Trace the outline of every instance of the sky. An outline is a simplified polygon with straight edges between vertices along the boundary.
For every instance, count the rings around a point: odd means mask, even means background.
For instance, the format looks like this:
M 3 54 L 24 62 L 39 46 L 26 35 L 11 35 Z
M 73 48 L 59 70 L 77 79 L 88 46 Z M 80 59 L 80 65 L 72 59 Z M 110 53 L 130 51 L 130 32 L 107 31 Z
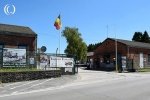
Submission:
M 60 33 L 59 31 L 55 29 L 54 24 L 55 19 L 57 18 L 60 13 L 61 15 L 62 27 L 60 31 L 64 30 L 65 26 L 78 28 L 80 33 L 82 34 L 82 37 L 84 41 L 87 45 L 102 42 L 108 37 L 112 38 L 116 38 L 115 37 L 120 39 L 131 40 L 133 36 L 134 32 L 141 31 L 139 32 L 143 32 L 146 30 L 149 34 L 150 32 L 150 0 L 0 0 L 0 23 L 7 24 L 17 25 L 30 27 L 38 36 L 38 48 L 44 46 L 48 47 L 46 52 L 51 53 L 55 53 L 57 48 L 59 47 L 59 37 Z M 4 7 L 8 4 L 12 4 L 16 7 L 16 12 L 12 15 L 6 15 L 4 12 Z M 60 45 L 60 49 L 61 53 L 64 53 L 64 51 L 67 45 L 65 37 L 61 37 L 60 40 L 61 41 Z M 11 7 L 10 10 L 12 9 Z

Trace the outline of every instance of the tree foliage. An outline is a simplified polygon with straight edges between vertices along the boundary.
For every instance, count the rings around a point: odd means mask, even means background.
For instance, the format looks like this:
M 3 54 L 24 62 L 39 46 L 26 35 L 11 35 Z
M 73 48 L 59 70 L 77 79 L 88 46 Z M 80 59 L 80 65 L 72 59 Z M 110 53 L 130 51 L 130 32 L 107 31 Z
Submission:
M 143 36 L 142 32 L 135 32 L 133 36 L 132 40 L 135 41 L 141 42 L 142 40 L 142 36 Z
M 148 35 L 147 31 L 145 31 L 142 37 L 142 42 L 149 43 L 150 43 L 149 35 Z
M 94 44 L 89 44 L 87 48 L 88 50 L 88 52 L 92 52 L 98 47 L 101 45 L 101 42 Z
M 150 38 L 146 30 L 144 33 L 140 32 L 135 32 L 133 36 L 132 40 L 135 41 L 141 42 L 150 43 Z
M 78 32 L 78 28 L 74 28 L 66 27 L 65 28 L 62 33 L 63 33 L 62 36 L 64 36 L 66 39 L 68 45 L 67 46 L 65 50 L 66 55 L 67 54 L 76 56 L 77 61 L 78 60 L 82 60 L 82 61 L 86 59 L 87 51 L 87 47 L 85 42 L 83 42 L 83 39 L 81 37 L 81 33 Z

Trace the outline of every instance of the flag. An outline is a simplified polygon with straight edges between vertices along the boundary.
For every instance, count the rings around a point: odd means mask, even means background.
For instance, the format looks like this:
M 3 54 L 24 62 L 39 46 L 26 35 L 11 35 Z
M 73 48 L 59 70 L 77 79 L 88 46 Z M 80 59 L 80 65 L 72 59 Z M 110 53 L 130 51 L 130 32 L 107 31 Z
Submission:
M 60 14 L 55 21 L 54 24 L 54 25 L 58 31 L 61 27 L 61 21 Z

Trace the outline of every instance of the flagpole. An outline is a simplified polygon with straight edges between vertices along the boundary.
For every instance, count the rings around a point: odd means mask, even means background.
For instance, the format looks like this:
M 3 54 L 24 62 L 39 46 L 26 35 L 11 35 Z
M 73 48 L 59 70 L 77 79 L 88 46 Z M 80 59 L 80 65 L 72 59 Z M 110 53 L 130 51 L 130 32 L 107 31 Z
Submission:
M 59 55 L 60 55 L 61 43 L 61 39 L 60 41 L 61 37 L 61 28 L 59 31 Z
M 59 33 L 59 37 L 58 37 L 59 45 L 58 45 L 59 46 L 58 49 L 56 51 L 56 67 L 58 67 L 58 62 L 57 62 L 57 51 L 59 49 L 59 55 L 60 55 L 60 49 L 61 47 L 60 47 L 60 38 L 61 38 L 61 18 L 59 13 L 59 16 L 56 19 L 54 23 L 54 26 L 56 27 L 57 30 L 58 30 L 58 33 Z M 57 68 L 56 68 L 57 69 Z

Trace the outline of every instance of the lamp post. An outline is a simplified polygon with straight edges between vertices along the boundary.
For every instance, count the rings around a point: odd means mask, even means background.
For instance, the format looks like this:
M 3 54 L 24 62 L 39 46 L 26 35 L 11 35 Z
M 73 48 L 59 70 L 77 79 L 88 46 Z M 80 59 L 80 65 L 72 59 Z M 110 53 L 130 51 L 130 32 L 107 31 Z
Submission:
M 56 69 L 57 67 L 57 57 L 58 47 L 56 50 Z

